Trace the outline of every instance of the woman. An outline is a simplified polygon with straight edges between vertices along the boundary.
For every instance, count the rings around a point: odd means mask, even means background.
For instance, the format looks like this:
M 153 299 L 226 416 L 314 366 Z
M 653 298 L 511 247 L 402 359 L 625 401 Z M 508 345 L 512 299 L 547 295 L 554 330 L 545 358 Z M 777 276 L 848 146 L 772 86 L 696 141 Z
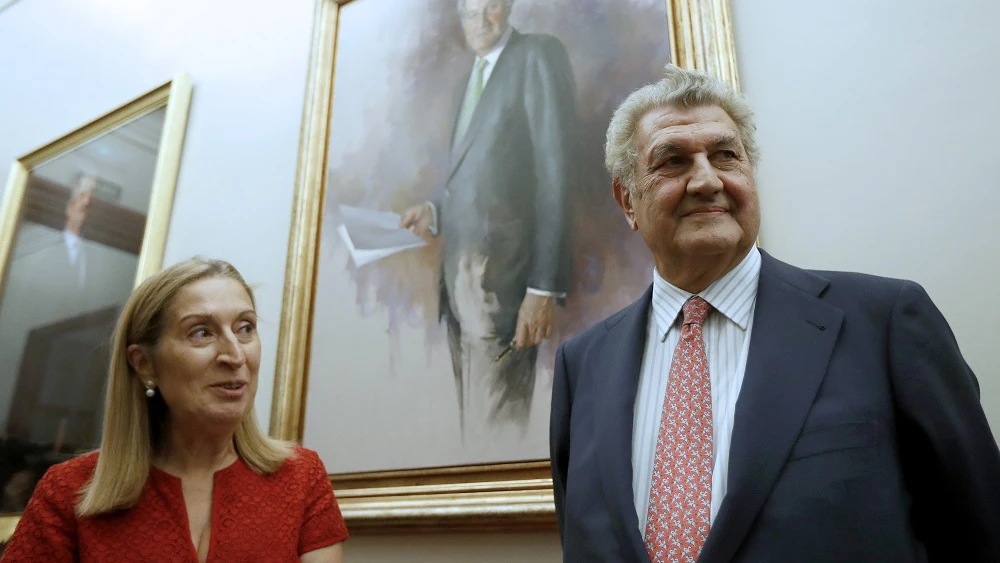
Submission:
M 141 283 L 126 304 L 115 331 L 100 450 L 52 467 L 39 482 L 1 561 L 5 562 L 121 562 L 196 561 L 203 562 L 300 561 L 304 563 L 341 563 L 341 542 L 349 537 L 323 464 L 314 452 L 266 437 L 259 429 L 253 409 L 261 351 L 252 289 L 228 262 L 193 259 L 167 269 Z

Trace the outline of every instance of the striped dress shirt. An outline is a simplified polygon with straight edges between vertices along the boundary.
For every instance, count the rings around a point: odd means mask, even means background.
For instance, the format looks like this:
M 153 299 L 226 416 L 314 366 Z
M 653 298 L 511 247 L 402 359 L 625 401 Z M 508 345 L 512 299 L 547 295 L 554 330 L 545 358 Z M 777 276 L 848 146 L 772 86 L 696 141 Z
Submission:
M 729 448 L 733 425 L 735 407 L 745 371 L 761 264 L 760 253 L 755 245 L 738 266 L 698 294 L 714 307 L 702 326 L 708 360 L 713 410 L 713 470 L 710 521 L 713 523 L 726 491 Z M 693 295 L 668 283 L 654 269 L 652 301 L 647 336 L 634 412 L 632 444 L 633 490 L 640 531 L 644 538 L 653 464 L 672 357 L 680 336 L 680 312 L 685 301 Z

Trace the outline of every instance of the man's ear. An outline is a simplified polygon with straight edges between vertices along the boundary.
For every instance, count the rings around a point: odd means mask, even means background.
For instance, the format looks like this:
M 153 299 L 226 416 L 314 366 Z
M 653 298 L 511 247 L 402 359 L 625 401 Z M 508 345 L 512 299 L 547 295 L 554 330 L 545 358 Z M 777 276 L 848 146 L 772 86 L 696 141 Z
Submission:
M 142 382 L 153 380 L 153 367 L 151 359 L 146 349 L 138 344 L 133 344 L 128 346 L 126 353 L 128 362 L 133 371 Z
M 619 178 L 613 178 L 613 188 L 615 200 L 622 209 L 629 225 L 632 230 L 636 231 L 638 227 L 635 216 L 635 211 L 633 206 L 632 195 L 630 191 Z

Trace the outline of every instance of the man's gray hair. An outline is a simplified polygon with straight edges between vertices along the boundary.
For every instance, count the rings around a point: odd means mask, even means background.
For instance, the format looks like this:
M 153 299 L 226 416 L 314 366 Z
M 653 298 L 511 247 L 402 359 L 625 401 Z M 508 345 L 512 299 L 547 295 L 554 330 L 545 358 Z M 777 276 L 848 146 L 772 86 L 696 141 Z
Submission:
M 744 96 L 723 82 L 703 72 L 679 68 L 669 63 L 665 70 L 665 77 L 656 83 L 645 86 L 629 95 L 616 110 L 613 115 L 607 131 L 605 149 L 605 164 L 613 179 L 617 179 L 631 191 L 635 189 L 635 178 L 637 155 L 634 136 L 640 119 L 650 110 L 660 107 L 693 108 L 714 105 L 726 111 L 736 124 L 751 166 L 755 169 L 760 157 L 759 149 L 754 138 L 756 127 L 754 123 L 752 109 Z
M 97 184 L 97 175 L 86 173 L 80 173 L 76 175 L 76 180 L 71 190 L 70 200 L 74 198 L 82 192 L 87 191 L 93 195 L 96 190 Z
M 508 15 L 511 12 L 513 4 L 515 0 L 492 0 L 505 9 L 505 11 Z M 460 14 L 464 12 L 465 5 L 468 0 L 457 0 L 456 5 L 457 9 Z

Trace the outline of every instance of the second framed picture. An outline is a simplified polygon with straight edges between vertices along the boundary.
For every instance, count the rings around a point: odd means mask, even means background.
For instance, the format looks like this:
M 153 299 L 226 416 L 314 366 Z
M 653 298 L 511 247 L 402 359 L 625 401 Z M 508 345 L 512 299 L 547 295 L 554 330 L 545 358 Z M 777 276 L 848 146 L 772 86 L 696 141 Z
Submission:
M 192 93 L 191 76 L 183 73 L 13 161 L 0 211 L 0 410 L 0 481 L 4 490 L 0 504 L 0 542 L 9 539 L 36 486 L 49 467 L 100 447 L 111 339 L 120 311 L 135 285 L 161 268 Z

